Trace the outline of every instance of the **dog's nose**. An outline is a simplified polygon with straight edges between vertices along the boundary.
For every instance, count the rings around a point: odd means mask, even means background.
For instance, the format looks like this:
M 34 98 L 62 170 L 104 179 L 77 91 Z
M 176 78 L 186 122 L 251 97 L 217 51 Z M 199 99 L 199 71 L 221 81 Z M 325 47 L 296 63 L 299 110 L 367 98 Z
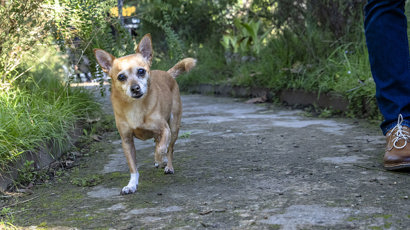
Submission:
M 132 86 L 131 87 L 131 92 L 134 93 L 139 93 L 141 89 L 139 85 L 134 85 Z

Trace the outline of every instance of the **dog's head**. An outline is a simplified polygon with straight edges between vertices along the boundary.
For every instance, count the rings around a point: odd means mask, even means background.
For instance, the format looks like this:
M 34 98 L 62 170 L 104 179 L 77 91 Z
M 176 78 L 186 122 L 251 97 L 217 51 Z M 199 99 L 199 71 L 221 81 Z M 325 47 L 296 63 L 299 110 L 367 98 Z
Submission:
M 148 91 L 150 79 L 150 68 L 153 54 L 151 36 L 147 33 L 141 40 L 136 49 L 136 53 L 131 55 L 125 56 L 120 58 L 116 58 L 109 53 L 101 49 L 94 49 L 94 53 L 97 61 L 103 71 L 111 77 L 113 90 L 117 90 L 134 99 L 142 98 Z

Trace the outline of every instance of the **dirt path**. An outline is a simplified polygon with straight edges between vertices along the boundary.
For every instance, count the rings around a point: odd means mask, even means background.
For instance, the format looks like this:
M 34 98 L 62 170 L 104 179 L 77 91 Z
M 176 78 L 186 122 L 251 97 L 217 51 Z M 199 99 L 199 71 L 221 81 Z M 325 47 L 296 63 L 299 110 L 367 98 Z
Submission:
M 308 118 L 301 115 L 301 111 L 288 110 L 271 106 L 248 105 L 229 98 L 219 98 L 195 95 L 184 95 L 183 100 L 184 110 L 180 138 L 177 142 L 174 163 L 175 175 L 164 175 L 162 171 L 154 168 L 153 141 L 136 142 L 140 176 L 140 183 L 136 195 L 120 196 L 120 190 L 128 181 L 128 169 L 122 153 L 120 138 L 116 132 L 105 133 L 102 141 L 93 143 L 87 157 L 82 157 L 80 165 L 50 184 L 35 187 L 33 194 L 24 198 L 31 200 L 12 208 L 15 226 L 61 227 L 84 229 L 195 229 L 209 228 L 224 229 L 407 229 L 410 224 L 410 186 L 408 173 L 392 173 L 383 170 L 381 163 L 384 141 L 377 128 L 361 120 Z

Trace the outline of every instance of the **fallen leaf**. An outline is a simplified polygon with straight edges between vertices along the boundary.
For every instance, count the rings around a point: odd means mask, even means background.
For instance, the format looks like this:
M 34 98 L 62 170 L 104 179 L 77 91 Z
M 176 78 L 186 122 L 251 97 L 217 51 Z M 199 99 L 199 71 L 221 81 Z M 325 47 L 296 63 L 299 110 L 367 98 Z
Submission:
M 266 96 L 262 96 L 262 97 L 253 98 L 245 102 L 247 104 L 251 104 L 262 103 L 266 102 L 267 99 Z

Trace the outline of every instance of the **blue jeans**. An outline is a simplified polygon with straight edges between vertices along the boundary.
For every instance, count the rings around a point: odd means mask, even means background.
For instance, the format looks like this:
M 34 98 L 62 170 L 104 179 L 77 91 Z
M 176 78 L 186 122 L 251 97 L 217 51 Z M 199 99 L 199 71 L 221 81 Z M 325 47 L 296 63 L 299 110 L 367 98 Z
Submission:
M 365 15 L 364 26 L 367 46 L 372 74 L 376 85 L 376 97 L 379 109 L 384 117 L 381 127 L 384 135 L 397 124 L 398 115 L 402 113 L 404 120 L 403 125 L 410 127 L 410 62 L 409 47 L 407 33 L 407 19 L 404 13 L 405 0 L 368 0 L 365 10 Z

